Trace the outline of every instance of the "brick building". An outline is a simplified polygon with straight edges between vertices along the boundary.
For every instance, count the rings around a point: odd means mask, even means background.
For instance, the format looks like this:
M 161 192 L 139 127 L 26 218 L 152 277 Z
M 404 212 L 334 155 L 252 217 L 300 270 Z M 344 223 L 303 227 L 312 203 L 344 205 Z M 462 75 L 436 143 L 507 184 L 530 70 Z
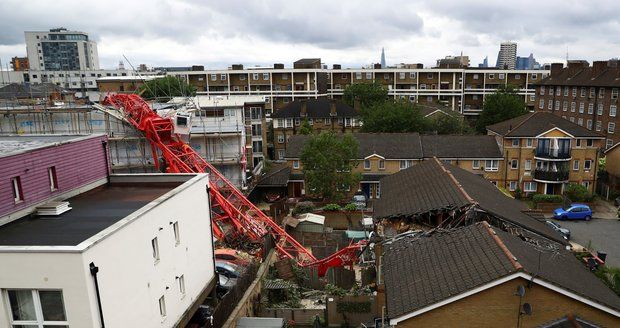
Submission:
M 620 83 L 620 68 L 617 61 L 594 61 L 591 67 L 586 61 L 580 60 L 568 61 L 568 66 L 563 68 L 563 64 L 551 64 L 551 74 L 537 84 L 537 99 L 536 110 L 550 112 L 586 128 L 603 134 L 606 138 L 604 146 L 608 148 L 620 141 L 620 136 L 615 131 L 618 120 L 617 114 Z

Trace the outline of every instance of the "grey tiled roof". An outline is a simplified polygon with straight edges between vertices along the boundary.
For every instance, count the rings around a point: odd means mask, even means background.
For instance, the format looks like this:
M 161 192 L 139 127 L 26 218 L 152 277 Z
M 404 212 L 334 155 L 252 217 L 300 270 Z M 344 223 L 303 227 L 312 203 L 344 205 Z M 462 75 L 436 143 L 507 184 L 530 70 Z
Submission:
M 344 103 L 328 99 L 309 99 L 301 101 L 294 101 L 272 114 L 272 118 L 301 118 L 301 111 L 302 103 L 306 102 L 306 113 L 308 118 L 328 118 L 333 117 L 330 115 L 331 109 L 331 103 L 334 102 L 336 106 L 336 117 L 358 117 L 359 113 L 352 107 Z
M 558 128 L 576 137 L 604 138 L 604 136 L 598 133 L 593 131 L 548 112 L 540 111 L 536 111 L 519 116 L 515 118 L 491 125 L 487 126 L 487 129 L 505 137 L 533 137 L 557 127 Z
M 502 153 L 497 142 L 493 136 L 483 135 L 423 135 L 422 138 L 423 153 L 425 158 L 435 157 L 442 158 L 503 158 Z
M 269 172 L 268 172 L 259 179 L 257 186 L 263 187 L 278 186 L 286 186 L 288 182 L 289 177 L 291 170 L 289 166 L 285 163 L 280 163 L 273 165 Z
M 620 298 L 606 286 L 568 251 L 564 250 L 554 251 L 543 249 L 501 230 L 492 228 L 485 221 L 449 231 L 436 231 L 430 234 L 409 236 L 392 242 L 384 247 L 383 262 L 388 316 L 392 319 L 436 303 L 517 272 L 523 272 L 598 303 L 616 309 L 620 309 Z M 497 236 L 499 240 L 494 240 L 493 233 Z

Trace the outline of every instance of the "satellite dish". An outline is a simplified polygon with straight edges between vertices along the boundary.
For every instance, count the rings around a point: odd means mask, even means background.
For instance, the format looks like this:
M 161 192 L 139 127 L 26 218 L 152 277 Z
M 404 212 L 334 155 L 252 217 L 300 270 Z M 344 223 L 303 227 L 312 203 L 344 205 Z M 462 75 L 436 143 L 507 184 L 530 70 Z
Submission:
M 526 291 L 525 292 L 525 287 L 522 285 L 518 285 L 517 288 L 517 295 L 521 297 L 523 297 L 524 296 Z
M 532 307 L 530 303 L 524 303 L 522 307 L 522 314 L 531 315 L 532 315 Z

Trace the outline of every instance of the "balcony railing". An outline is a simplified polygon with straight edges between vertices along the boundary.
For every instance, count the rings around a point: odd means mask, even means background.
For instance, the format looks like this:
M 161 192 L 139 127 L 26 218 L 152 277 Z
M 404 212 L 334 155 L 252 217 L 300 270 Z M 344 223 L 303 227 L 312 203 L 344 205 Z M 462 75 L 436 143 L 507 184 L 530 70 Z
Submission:
M 569 172 L 565 170 L 557 171 L 549 171 L 540 169 L 536 169 L 534 172 L 534 179 L 536 180 L 540 180 L 554 182 L 563 182 L 568 181 L 569 177 Z
M 560 151 L 556 149 L 536 149 L 535 157 L 536 155 L 536 157 L 552 159 L 567 159 L 571 158 L 571 156 L 570 151 L 566 152 L 567 151 Z

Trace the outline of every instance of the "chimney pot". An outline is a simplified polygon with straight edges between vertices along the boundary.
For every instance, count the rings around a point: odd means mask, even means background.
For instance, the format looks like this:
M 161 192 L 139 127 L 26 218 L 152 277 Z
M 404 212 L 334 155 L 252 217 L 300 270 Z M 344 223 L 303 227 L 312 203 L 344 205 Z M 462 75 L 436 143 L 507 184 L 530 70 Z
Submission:
M 560 72 L 563 68 L 563 63 L 552 63 L 551 66 L 551 75 L 553 76 L 559 74 Z
M 592 78 L 593 78 L 599 75 L 606 69 L 608 65 L 608 61 L 594 61 L 593 64 L 593 71 Z

